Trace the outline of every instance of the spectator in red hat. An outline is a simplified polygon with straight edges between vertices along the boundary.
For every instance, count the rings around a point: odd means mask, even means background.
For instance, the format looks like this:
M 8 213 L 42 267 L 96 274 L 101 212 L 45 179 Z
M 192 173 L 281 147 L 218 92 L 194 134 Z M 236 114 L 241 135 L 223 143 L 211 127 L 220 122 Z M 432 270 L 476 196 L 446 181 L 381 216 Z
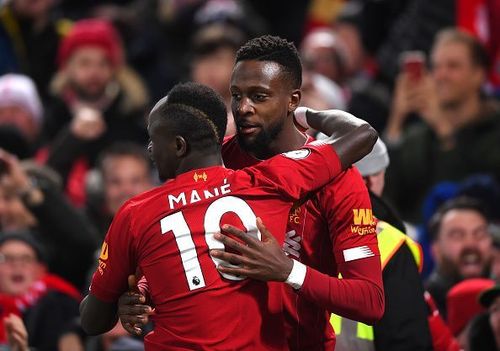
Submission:
M 467 279 L 457 284 L 448 292 L 447 297 L 448 325 L 452 333 L 464 349 L 468 349 L 469 322 L 476 316 L 485 311 L 485 309 L 479 302 L 479 296 L 481 292 L 495 285 L 494 280 L 488 279 L 477 278 L 475 279 Z
M 144 86 L 139 77 L 124 64 L 124 55 L 120 39 L 112 25 L 102 20 L 88 19 L 76 22 L 66 38 L 61 43 L 58 56 L 59 70 L 52 84 L 53 88 L 54 98 L 47 114 L 45 129 L 46 139 L 51 140 L 48 164 L 60 172 L 66 181 L 70 175 L 69 171 L 79 163 L 80 170 L 76 175 L 72 174 L 72 187 L 69 192 L 73 200 L 82 205 L 84 199 L 83 184 L 85 169 L 94 166 L 98 153 L 115 141 L 133 141 L 145 145 L 147 140 L 144 115 L 148 100 Z

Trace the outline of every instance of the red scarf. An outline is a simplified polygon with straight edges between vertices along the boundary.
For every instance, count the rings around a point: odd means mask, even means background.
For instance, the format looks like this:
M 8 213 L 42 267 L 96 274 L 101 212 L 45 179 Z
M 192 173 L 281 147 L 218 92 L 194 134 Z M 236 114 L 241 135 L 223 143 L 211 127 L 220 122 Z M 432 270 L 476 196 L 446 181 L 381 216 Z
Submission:
M 0 333 L 0 344 L 6 343 L 7 339 L 3 322 L 4 318 L 11 314 L 22 316 L 27 310 L 36 305 L 38 301 L 50 291 L 57 291 L 65 294 L 71 297 L 77 301 L 81 301 L 82 297 L 79 291 L 72 285 L 56 275 L 46 274 L 41 279 L 34 283 L 28 291 L 22 295 L 14 296 L 0 293 L 0 316 L 1 320 Z

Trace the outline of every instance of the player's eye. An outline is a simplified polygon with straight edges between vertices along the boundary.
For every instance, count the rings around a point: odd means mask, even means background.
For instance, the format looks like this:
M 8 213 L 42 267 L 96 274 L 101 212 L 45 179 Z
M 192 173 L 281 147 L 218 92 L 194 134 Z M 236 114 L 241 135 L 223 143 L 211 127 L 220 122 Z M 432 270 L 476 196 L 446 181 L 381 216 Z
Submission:
M 241 94 L 237 93 L 232 93 L 231 96 L 233 100 L 237 101 L 241 100 Z
M 261 102 L 266 100 L 267 99 L 267 95 L 265 94 L 255 94 L 253 98 L 254 98 L 255 101 L 257 101 Z

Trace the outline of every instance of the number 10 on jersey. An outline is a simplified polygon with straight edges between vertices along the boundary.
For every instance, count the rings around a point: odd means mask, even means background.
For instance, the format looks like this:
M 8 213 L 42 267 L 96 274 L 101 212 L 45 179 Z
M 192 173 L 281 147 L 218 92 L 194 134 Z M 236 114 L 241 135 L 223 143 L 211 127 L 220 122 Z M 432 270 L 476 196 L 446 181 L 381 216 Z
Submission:
M 191 231 L 182 211 L 180 211 L 162 218 L 160 222 L 162 235 L 172 232 L 176 242 L 179 252 L 187 282 L 190 290 L 193 290 L 205 287 L 205 281 L 192 235 Z M 261 240 L 261 235 L 256 226 L 256 215 L 250 206 L 243 199 L 233 196 L 226 196 L 216 200 L 209 205 L 204 216 L 204 231 L 205 241 L 209 250 L 216 249 L 225 249 L 224 244 L 214 239 L 214 234 L 220 231 L 220 221 L 223 215 L 230 212 L 235 213 L 239 218 L 245 227 L 247 234 Z M 246 278 L 223 273 L 220 273 L 224 278 L 235 281 L 242 280 Z M 216 267 L 222 263 L 228 266 L 235 266 L 216 258 L 212 257 L 211 258 Z

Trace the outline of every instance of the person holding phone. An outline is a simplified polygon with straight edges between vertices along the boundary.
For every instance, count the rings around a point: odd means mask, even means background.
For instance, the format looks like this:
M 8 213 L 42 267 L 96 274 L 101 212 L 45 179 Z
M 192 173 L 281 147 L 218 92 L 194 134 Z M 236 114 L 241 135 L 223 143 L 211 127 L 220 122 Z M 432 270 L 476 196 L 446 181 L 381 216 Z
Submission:
M 474 37 L 457 29 L 446 29 L 437 34 L 430 56 L 430 70 L 422 63 L 418 63 L 418 55 L 406 54 L 403 59 L 402 70 L 396 81 L 392 109 L 384 135 L 391 155 L 391 165 L 388 169 L 386 194 L 400 211 L 404 220 L 414 223 L 421 222 L 421 208 L 424 198 L 432 187 L 443 180 L 460 181 L 474 173 L 488 173 L 500 177 L 500 108 L 497 103 L 487 99 L 482 89 L 487 77 L 488 67 L 488 57 L 484 48 Z M 407 126 L 407 119 L 413 113 L 421 119 L 416 123 Z

